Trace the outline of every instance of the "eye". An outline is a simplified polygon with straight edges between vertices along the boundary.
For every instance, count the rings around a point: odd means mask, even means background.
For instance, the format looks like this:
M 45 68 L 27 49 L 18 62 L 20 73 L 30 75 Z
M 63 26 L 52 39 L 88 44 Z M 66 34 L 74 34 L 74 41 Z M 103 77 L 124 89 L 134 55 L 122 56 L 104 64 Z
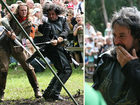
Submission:
M 126 35 L 122 34 L 121 33 L 120 38 L 124 38 L 125 36 Z
M 125 37 L 122 35 L 120 35 L 120 37 Z

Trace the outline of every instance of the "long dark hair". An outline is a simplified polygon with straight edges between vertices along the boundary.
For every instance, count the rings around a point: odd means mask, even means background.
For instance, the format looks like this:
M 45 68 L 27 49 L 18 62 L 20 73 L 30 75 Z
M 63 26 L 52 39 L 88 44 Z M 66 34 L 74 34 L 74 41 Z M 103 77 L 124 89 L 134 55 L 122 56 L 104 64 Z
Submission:
M 58 15 L 62 14 L 66 11 L 65 10 L 64 8 L 59 6 L 60 5 L 52 4 L 45 3 L 45 5 L 43 7 L 43 14 L 48 14 L 49 11 L 54 10 L 57 16 Z
M 115 12 L 114 16 L 113 14 L 112 23 L 112 28 L 113 28 L 115 24 L 122 25 L 120 26 L 125 26 L 129 29 L 131 30 L 131 35 L 132 35 L 134 39 L 140 39 L 140 13 L 137 9 L 136 7 L 122 7 L 122 8 L 119 12 Z

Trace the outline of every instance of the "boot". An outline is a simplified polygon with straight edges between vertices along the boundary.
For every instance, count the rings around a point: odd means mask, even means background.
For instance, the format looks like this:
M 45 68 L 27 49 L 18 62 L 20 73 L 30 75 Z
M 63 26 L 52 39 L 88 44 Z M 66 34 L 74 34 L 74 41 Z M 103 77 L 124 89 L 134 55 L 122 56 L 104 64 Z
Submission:
M 50 97 L 51 90 L 47 88 L 47 90 L 46 88 L 43 94 L 43 98 L 46 100 L 48 100 Z
M 0 72 L 0 102 L 3 102 L 4 100 L 4 91 L 6 86 L 7 72 Z
M 34 90 L 35 96 L 37 98 L 41 98 L 42 97 L 42 93 L 40 92 L 39 88 L 38 88 Z
M 61 94 L 52 94 L 54 93 L 50 94 L 50 99 L 54 101 L 57 100 L 64 101 L 65 99 L 61 96 L 59 95 Z
M 4 100 L 4 92 L 1 92 L 0 95 L 0 102 L 3 102 Z
M 53 78 L 49 84 L 49 85 L 45 90 L 43 94 L 43 98 L 46 100 L 50 99 L 50 95 L 56 80 L 58 79 L 55 77 L 53 77 Z
M 33 70 L 29 70 L 26 72 L 30 83 L 34 91 L 35 97 L 37 98 L 41 98 L 42 97 L 42 93 L 40 92 L 37 80 L 35 73 Z
M 44 92 L 43 94 L 43 98 L 48 101 L 53 101 L 57 100 L 64 101 L 65 99 L 64 98 L 59 95 L 61 94 L 54 94 L 51 89 L 47 88 Z

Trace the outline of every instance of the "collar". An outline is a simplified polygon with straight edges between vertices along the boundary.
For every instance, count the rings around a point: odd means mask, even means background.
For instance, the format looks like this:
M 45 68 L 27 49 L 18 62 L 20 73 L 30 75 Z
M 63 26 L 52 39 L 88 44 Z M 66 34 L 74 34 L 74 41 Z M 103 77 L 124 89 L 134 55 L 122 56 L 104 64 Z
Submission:
M 24 18 L 20 17 L 19 16 L 18 21 L 21 23 L 27 19 L 27 17 L 22 17 Z

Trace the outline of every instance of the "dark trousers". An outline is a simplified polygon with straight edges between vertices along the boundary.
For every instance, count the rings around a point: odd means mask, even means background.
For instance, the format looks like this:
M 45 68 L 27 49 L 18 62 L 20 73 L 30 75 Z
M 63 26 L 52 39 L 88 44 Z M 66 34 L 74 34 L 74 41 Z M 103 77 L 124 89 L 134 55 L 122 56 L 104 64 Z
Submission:
M 64 84 L 65 84 L 67 80 L 68 80 L 72 73 L 72 69 L 70 63 L 67 58 L 64 52 L 64 48 L 62 47 L 55 47 L 49 46 L 51 47 L 46 47 L 44 53 L 42 50 L 43 55 L 48 57 L 54 65 L 57 70 L 57 74 Z M 55 95 L 59 95 L 62 88 L 62 86 L 58 79 L 54 76 L 49 84 L 49 86 L 45 89 L 48 91 L 52 94 Z

